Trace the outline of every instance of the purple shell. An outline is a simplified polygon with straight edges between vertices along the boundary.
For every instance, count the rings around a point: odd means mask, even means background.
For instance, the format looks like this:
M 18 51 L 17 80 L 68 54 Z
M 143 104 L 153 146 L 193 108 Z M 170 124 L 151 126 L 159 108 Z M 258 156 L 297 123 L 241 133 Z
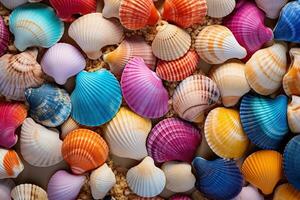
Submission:
M 178 194 L 180 195 L 175 195 L 170 198 L 170 200 L 192 200 L 189 196 L 185 195 L 184 195 Z
M 202 137 L 198 130 L 194 126 L 189 123 L 176 118 L 168 118 L 158 123 L 152 130 L 148 137 L 147 142 L 147 149 L 148 153 L 157 163 L 161 163 L 169 161 L 180 161 L 191 162 L 193 159 L 197 149 L 201 142 Z
M 5 53 L 8 46 L 9 40 L 9 32 L 6 26 L 2 17 L 0 15 L 0 56 L 1 56 Z
M 139 57 L 135 57 L 130 60 L 125 67 L 122 75 L 121 82 L 122 91 L 124 98 L 128 105 L 133 111 L 142 116 L 148 118 L 157 118 L 161 117 L 168 112 L 168 99 L 169 99 L 167 90 L 164 87 L 162 81 L 156 74 L 148 68 L 143 59 Z

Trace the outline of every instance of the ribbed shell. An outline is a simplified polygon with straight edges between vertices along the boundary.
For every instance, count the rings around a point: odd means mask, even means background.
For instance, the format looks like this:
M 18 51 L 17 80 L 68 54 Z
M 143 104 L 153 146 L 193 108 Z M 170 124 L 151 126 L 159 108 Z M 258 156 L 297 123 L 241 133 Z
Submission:
M 9 150 L 1 148 L 0 149 L 0 179 L 11 178 L 15 178 L 23 171 L 24 167 L 22 162 L 17 153 L 13 150 Z
M 119 9 L 121 4 L 121 0 L 104 0 L 104 6 L 102 12 L 103 16 L 106 18 L 113 18 L 111 17 L 119 18 Z
M 80 125 L 74 120 L 70 117 L 62 124 L 61 129 L 61 138 L 64 139 L 65 139 L 66 136 L 72 131 L 80 127 Z
M 28 2 L 33 3 L 34 3 L 42 1 L 43 0 L 0 0 L 1 3 L 7 8 L 11 10 L 12 10 L 17 7 Z
M 300 97 L 296 96 L 292 96 L 292 101 L 289 103 L 288 108 L 287 114 L 289 127 L 292 132 L 295 133 L 300 133 L 300 123 L 299 125 L 300 119 Z
M 299 83 L 300 81 L 300 48 L 293 48 L 290 50 L 291 64 L 289 71 L 285 75 L 283 79 L 283 87 L 286 94 L 290 96 L 291 95 L 299 95 L 300 97 L 300 85 L 294 83 Z
M 11 197 L 15 200 L 48 200 L 47 193 L 40 187 L 36 185 L 32 184 L 22 184 L 13 188 L 12 192 L 11 193 Z
M 170 198 L 170 200 L 191 200 L 193 199 L 188 196 L 183 194 L 177 194 L 179 195 L 175 195 Z
M 4 180 L 0 180 L 0 199 L 5 200 L 11 200 L 11 191 L 14 186 L 15 188 L 15 184 L 12 179 L 2 179 Z
M 281 10 L 285 5 L 288 1 L 289 0 L 275 0 L 277 1 L 269 0 L 255 0 L 257 6 L 261 9 L 266 13 L 266 17 L 273 19 L 279 18 L 278 17 L 279 15 Z
M 2 56 L 4 54 L 7 49 L 9 41 L 10 36 L 9 33 L 8 28 L 7 28 L 3 19 L 1 15 L 0 20 L 0 56 Z
M 253 187 L 250 183 L 248 186 L 244 186 L 242 190 L 239 194 L 238 196 L 237 196 L 233 199 L 231 200 L 264 200 L 264 196 L 259 192 L 257 188 Z
M 273 200 L 299 200 L 300 198 L 300 191 L 295 189 L 291 184 L 287 183 L 286 183 L 277 187 L 275 192 Z
M 234 9 L 236 5 L 236 4 L 235 0 L 206 0 L 208 9 L 208 11 L 207 15 L 211 17 L 217 18 L 221 18 L 226 16 L 230 14 Z

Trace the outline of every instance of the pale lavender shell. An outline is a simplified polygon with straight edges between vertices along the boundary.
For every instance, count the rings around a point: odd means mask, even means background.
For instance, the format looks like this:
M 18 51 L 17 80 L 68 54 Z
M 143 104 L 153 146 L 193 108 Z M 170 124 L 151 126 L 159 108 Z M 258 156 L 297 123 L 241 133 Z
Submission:
M 0 199 L 3 200 L 11 200 L 11 191 L 15 186 L 14 181 L 13 183 L 12 179 L 4 179 L 0 180 Z
M 4 54 L 8 46 L 9 40 L 9 33 L 8 29 L 5 24 L 3 19 L 0 15 L 0 56 Z

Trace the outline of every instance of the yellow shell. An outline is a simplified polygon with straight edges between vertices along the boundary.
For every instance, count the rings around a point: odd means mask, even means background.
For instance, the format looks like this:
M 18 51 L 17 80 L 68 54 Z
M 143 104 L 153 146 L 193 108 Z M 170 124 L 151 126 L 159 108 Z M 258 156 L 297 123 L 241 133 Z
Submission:
M 279 186 L 278 186 L 275 192 L 273 200 L 299 200 L 300 198 L 300 191 L 295 189 L 291 184 L 285 183 L 287 184 L 283 184 Z
M 287 74 L 284 76 L 283 81 L 283 87 L 287 95 L 299 95 L 300 97 L 300 84 L 294 84 L 296 83 L 300 83 L 300 48 L 292 48 L 290 51 L 290 55 L 292 62 L 289 70 Z
M 300 97 L 296 96 L 292 96 L 292 101 L 289 103 L 288 108 L 287 117 L 288 115 L 288 122 L 290 130 L 294 133 L 300 133 L 300 101 Z

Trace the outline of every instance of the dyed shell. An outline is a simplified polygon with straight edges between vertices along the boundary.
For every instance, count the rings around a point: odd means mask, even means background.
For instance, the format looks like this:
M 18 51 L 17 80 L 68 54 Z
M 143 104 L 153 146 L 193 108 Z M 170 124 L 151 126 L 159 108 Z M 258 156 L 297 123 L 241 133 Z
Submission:
M 235 0 L 206 0 L 208 9 L 208 11 L 207 15 L 211 17 L 218 18 L 224 17 L 230 14 L 234 9 L 236 5 L 236 4 Z
M 300 97 L 296 96 L 292 96 L 292 101 L 289 103 L 288 108 L 287 115 L 288 119 L 288 123 L 290 130 L 294 133 L 300 133 L 300 123 L 299 125 L 300 117 Z
M 48 200 L 47 193 L 40 187 L 36 185 L 32 184 L 22 184 L 13 188 L 12 192 L 11 193 L 11 197 L 15 200 Z
M 0 17 L 0 56 L 2 56 L 5 52 L 8 46 L 9 40 L 9 32 L 6 26 L 2 17 Z
M 0 180 L 0 199 L 5 200 L 11 200 L 11 191 L 14 186 L 15 188 L 15 184 L 12 179 L 2 179 L 4 180 Z
M 294 188 L 291 184 L 286 183 L 277 187 L 275 192 L 273 200 L 296 200 L 300 199 L 300 191 Z
M 288 1 L 289 0 L 279 0 L 275 1 L 271 0 L 255 0 L 257 6 L 265 12 L 267 17 L 273 19 L 279 18 L 278 17 L 282 8 Z
M 170 198 L 170 200 L 192 200 L 189 196 L 185 195 L 181 194 L 183 195 L 180 194 L 179 195 L 175 195 Z
M 300 88 L 299 84 L 294 84 L 300 82 L 300 48 L 293 48 L 290 50 L 291 64 L 289 71 L 285 75 L 283 79 L 283 87 L 286 94 L 290 96 L 291 95 L 299 95 L 300 97 Z
M 247 186 L 242 188 L 242 190 L 239 194 L 238 196 L 237 196 L 233 199 L 231 200 L 251 200 L 249 199 L 254 200 L 264 200 L 264 199 L 263 195 L 261 195 L 257 188 L 254 187 L 250 185 Z
M 103 16 L 107 18 L 110 18 L 114 17 L 119 18 L 119 9 L 121 4 L 121 0 L 104 0 L 104 7 L 102 11 Z
M 1 148 L 0 149 L 0 179 L 11 178 L 15 178 L 23 171 L 24 167 L 22 162 L 17 153 L 13 150 L 9 150 Z

